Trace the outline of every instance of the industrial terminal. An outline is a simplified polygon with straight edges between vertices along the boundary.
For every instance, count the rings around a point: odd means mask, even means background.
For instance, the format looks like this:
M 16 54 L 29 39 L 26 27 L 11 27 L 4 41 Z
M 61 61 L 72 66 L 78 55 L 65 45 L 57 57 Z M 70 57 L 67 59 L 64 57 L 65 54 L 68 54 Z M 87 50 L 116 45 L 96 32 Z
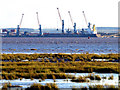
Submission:
M 84 11 L 82 12 L 84 17 L 87 28 L 77 29 L 76 26 L 76 22 L 73 22 L 73 21 L 70 11 L 68 11 L 68 12 L 70 19 L 71 23 L 73 27 L 72 29 L 68 29 L 70 28 L 66 29 L 64 26 L 65 22 L 64 21 L 61 17 L 61 15 L 58 7 L 57 9 L 58 15 L 60 20 L 61 26 L 60 32 L 58 34 L 57 32 L 53 33 L 44 33 L 44 29 L 42 29 L 42 25 L 39 23 L 39 19 L 38 12 L 36 12 L 37 22 L 38 20 L 39 29 L 38 27 L 39 32 L 35 33 L 29 32 L 29 29 L 25 29 L 24 31 L 21 31 L 21 26 L 23 19 L 24 15 L 23 13 L 19 24 L 18 26 L 17 24 L 17 28 L 8 29 L 4 29 L 4 28 L 0 30 L 0 33 L 2 37 L 98 37 L 101 35 L 97 33 L 96 28 L 94 23 L 92 26 L 90 22 L 87 22 L 86 15 L 85 17 L 85 13 Z M 58 28 L 55 30 L 58 31 Z

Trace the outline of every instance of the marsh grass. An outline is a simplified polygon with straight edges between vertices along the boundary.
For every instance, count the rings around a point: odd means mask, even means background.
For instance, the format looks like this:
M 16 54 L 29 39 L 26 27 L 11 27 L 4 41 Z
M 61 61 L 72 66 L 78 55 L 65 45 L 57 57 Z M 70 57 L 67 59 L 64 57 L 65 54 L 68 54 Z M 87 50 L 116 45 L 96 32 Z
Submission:
M 90 81 L 85 78 L 86 77 L 79 76 L 78 78 L 70 80 L 73 82 L 88 82 Z
M 99 75 L 95 75 L 95 80 L 101 80 L 101 77 Z
M 11 80 L 20 78 L 33 79 L 43 79 L 41 80 L 48 79 L 59 79 L 74 78 L 74 75 L 73 77 L 69 75 L 68 77 L 65 73 L 90 73 L 94 72 L 103 73 L 119 73 L 119 69 L 118 67 L 120 64 L 120 63 L 116 63 L 102 62 L 104 61 L 99 62 L 95 61 L 96 62 L 91 62 L 88 60 L 95 58 L 110 58 L 115 59 L 115 57 L 119 59 L 118 54 L 109 54 L 105 55 L 103 54 L 99 55 L 95 54 L 90 54 L 86 53 L 88 54 L 53 54 L 2 54 L 2 58 L 3 62 L 1 63 L 2 69 L 2 79 L 4 79 Z M 38 58 L 42 58 L 43 61 L 37 61 L 19 62 L 23 59 L 34 60 Z M 4 60 L 10 60 L 12 59 L 13 61 L 18 58 L 21 59 L 19 60 L 14 62 L 8 61 L 10 62 L 4 62 Z M 100 79 L 100 77 L 98 76 L 96 76 L 96 79 Z M 43 59 L 46 58 L 47 62 Z M 77 62 L 76 59 L 79 59 Z M 50 60 L 49 58 L 50 56 Z M 91 77 L 92 79 L 92 76 Z
M 3 87 L 1 88 L 5 90 L 6 89 L 11 86 L 12 86 L 11 83 L 4 83 Z
M 4 84 L 0 90 L 13 90 L 12 87 L 15 88 L 16 87 L 23 87 L 21 86 L 15 85 L 14 87 L 10 82 L 8 83 L 4 83 Z M 16 89 L 14 89 L 14 90 L 15 90 Z
M 120 59 L 120 55 L 118 54 L 99 54 L 101 55 L 95 54 L 88 54 L 90 53 L 82 54 L 62 54 L 58 53 L 60 54 L 2 54 L 2 58 L 3 62 L 5 60 L 13 60 L 14 62 L 14 60 L 18 61 L 27 59 L 30 60 L 37 60 L 37 58 L 43 58 L 44 61 L 44 58 L 50 58 L 48 59 L 50 60 L 47 59 L 47 63 L 48 62 L 50 61 L 48 60 L 55 62 L 53 61 L 57 61 L 59 58 L 61 61 L 62 62 L 66 61 L 64 60 L 71 61 L 91 61 L 91 59 L 107 59 L 111 61 L 114 60 L 112 59 L 119 60 Z
M 89 90 L 119 90 L 119 87 L 115 87 L 114 85 L 109 85 L 105 86 L 101 85 L 95 85 L 93 86 L 89 86 Z
M 102 86 L 104 85 L 93 85 L 95 86 L 91 86 L 78 88 L 74 86 L 73 85 L 72 90 L 119 90 L 119 87 L 116 87 L 112 85 Z
M 101 77 L 98 75 L 91 74 L 87 76 L 84 77 L 86 78 L 90 78 L 90 80 L 101 80 Z
M 106 73 L 106 65 L 107 67 L 107 72 L 109 73 L 113 72 L 111 73 L 117 73 L 119 72 L 118 67 L 117 67 L 119 63 L 115 63 L 99 62 L 86 62 L 82 61 L 78 62 L 67 62 L 61 63 L 63 62 L 54 63 L 48 62 L 50 63 L 46 62 L 36 62 L 34 61 L 30 62 L 3 62 L 2 65 L 3 65 L 2 68 L 2 79 L 12 79 L 10 80 L 21 78 L 19 77 L 29 79 L 29 78 L 33 78 L 40 79 L 38 78 L 45 79 L 58 79 L 62 78 L 63 79 L 67 78 L 66 74 L 63 73 L 91 73 L 91 68 L 92 70 L 92 71 L 100 73 L 103 72 L 101 73 Z M 101 79 L 97 76 L 96 77 L 97 79 Z M 70 78 L 70 77 L 71 76 L 67 77 Z M 52 76 L 53 75 L 55 76 Z M 92 79 L 92 76 L 91 77 Z
M 102 77 L 102 79 L 107 79 L 107 77 Z
M 107 79 L 109 80 L 113 80 L 114 78 L 114 76 L 112 75 Z
M 24 90 L 59 90 L 57 85 L 54 83 L 52 84 L 48 83 L 45 85 L 38 84 L 34 83 L 34 84 Z

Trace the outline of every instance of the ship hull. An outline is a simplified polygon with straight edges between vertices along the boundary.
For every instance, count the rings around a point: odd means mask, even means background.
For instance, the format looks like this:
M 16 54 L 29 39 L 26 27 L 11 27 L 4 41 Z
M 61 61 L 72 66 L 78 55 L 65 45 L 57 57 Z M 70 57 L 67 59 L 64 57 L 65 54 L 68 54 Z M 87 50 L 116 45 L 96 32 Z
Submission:
M 36 36 L 27 36 L 29 35 L 23 36 L 1 36 L 4 37 L 97 37 L 97 34 L 46 34 L 39 36 L 40 35 Z
M 46 35 L 41 36 L 43 37 L 97 37 L 97 35 L 95 34 L 48 34 Z

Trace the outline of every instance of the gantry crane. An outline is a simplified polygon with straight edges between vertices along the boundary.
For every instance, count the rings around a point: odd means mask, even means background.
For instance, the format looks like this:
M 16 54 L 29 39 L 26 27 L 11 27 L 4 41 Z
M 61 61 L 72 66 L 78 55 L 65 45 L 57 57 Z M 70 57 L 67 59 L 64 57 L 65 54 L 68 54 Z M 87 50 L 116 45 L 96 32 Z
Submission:
M 62 32 L 64 35 L 64 20 L 62 20 L 60 13 L 59 8 L 57 8 L 59 17 L 60 19 L 61 24 L 62 22 Z

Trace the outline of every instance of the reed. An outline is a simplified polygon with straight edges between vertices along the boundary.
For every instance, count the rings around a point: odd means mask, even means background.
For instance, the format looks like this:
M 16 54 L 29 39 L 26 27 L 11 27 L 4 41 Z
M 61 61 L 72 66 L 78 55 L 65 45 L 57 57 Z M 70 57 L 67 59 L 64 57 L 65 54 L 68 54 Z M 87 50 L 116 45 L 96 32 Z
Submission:
M 90 80 L 101 80 L 101 77 L 98 75 L 91 74 L 87 76 L 84 77 L 86 78 L 90 78 Z
M 90 81 L 85 78 L 86 77 L 79 76 L 77 79 L 73 79 L 70 81 L 75 82 L 88 82 Z
M 6 60 L 19 61 L 27 59 L 30 60 L 37 60 L 39 58 L 44 58 L 42 59 L 46 58 L 50 58 L 48 59 L 51 60 L 55 61 L 60 59 L 61 61 L 65 61 L 65 60 L 70 61 L 91 61 L 91 59 L 107 59 L 114 60 L 112 59 L 119 60 L 120 59 L 120 55 L 118 54 L 99 54 L 101 55 L 95 54 L 91 54 L 87 53 L 85 54 L 2 54 L 2 59 L 3 61 Z M 64 60 L 62 60 L 63 58 Z
M 8 88 L 8 87 L 12 86 L 11 83 L 4 83 L 3 88 L 2 86 L 2 90 L 7 90 Z
M 113 80 L 114 78 L 114 76 L 113 75 L 109 77 L 108 80 Z
M 57 85 L 54 83 L 52 84 L 48 83 L 45 85 L 38 84 L 34 83 L 34 84 L 24 90 L 59 90 Z
M 4 60 L 1 64 L 2 68 L 2 79 L 9 79 L 26 78 L 34 78 L 38 79 L 40 78 L 47 79 L 45 78 L 54 79 L 52 78 L 59 79 L 63 79 L 67 78 L 67 75 L 64 73 L 90 73 L 94 72 L 103 73 L 120 73 L 118 66 L 120 65 L 120 63 L 115 63 L 103 62 L 99 62 L 95 61 L 97 62 L 81 61 L 67 61 L 67 63 L 64 59 L 64 62 L 56 61 L 56 63 L 52 62 L 51 63 L 49 59 L 49 62 L 40 62 L 36 61 L 22 62 L 4 62 Z M 66 55 L 60 54 L 59 55 L 57 54 L 53 55 L 53 57 L 52 57 L 52 53 L 50 56 L 50 57 L 55 58 L 57 59 L 58 58 L 64 58 L 62 57 L 66 58 L 68 56 L 72 59 L 72 58 L 77 56 L 74 55 L 67 55 L 65 54 Z M 40 57 L 39 54 L 36 54 L 36 57 Z M 83 55 L 79 56 L 79 54 L 77 57 L 81 57 Z M 44 56 L 45 55 L 41 56 L 44 57 Z M 98 77 L 97 77 L 97 78 L 101 79 Z M 89 55 L 88 53 L 87 55 Z M 46 55 L 47 57 L 47 54 Z M 55 76 L 52 76 L 53 75 Z
M 119 87 L 116 87 L 112 85 L 102 86 L 104 85 L 95 85 L 93 86 L 89 86 L 89 90 L 119 90 Z

